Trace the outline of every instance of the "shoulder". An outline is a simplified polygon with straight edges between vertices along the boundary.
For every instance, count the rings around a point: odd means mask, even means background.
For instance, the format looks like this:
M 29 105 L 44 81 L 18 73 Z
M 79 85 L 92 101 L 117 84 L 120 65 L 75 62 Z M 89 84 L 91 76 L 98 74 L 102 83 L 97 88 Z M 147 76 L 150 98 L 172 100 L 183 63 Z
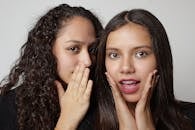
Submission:
M 182 111 L 186 117 L 187 116 L 192 122 L 193 127 L 195 130 L 195 103 L 189 102 L 180 102 L 181 107 Z
M 15 90 L 11 90 L 9 91 L 4 95 L 0 95 L 0 103 L 2 107 L 0 109 L 1 110 L 7 109 L 13 107 L 15 103 Z
M 195 103 L 189 102 L 180 102 L 181 108 L 183 113 L 187 116 L 193 119 L 195 119 Z
M 3 129 L 10 130 L 15 130 L 16 128 L 16 118 L 17 112 L 15 101 L 15 90 L 10 90 L 7 94 L 3 95 L 0 96 L 0 116 L 1 114 L 0 119 L 0 129 L 5 130 Z
M 2 95 L 0 95 L 0 103 L 4 103 L 8 101 L 10 101 L 15 98 L 15 90 L 13 89 L 14 90 L 9 90 L 6 94 Z

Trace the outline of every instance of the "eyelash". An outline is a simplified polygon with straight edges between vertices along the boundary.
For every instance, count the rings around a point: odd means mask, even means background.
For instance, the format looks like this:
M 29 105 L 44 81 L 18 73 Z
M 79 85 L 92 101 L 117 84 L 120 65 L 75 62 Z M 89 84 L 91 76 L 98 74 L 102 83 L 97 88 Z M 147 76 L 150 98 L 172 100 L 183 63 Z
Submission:
M 145 51 L 138 51 L 136 52 L 135 53 L 135 57 L 139 59 L 144 58 L 148 55 L 149 55 L 149 53 Z M 116 52 L 110 52 L 107 54 L 109 58 L 113 59 L 120 58 L 119 54 Z
M 119 58 L 119 54 L 115 52 L 110 52 L 109 54 L 108 52 L 108 57 L 112 59 L 114 59 Z
M 78 53 L 80 50 L 80 48 L 78 47 L 72 46 L 74 47 L 70 47 L 66 50 L 68 50 L 74 53 Z
M 148 54 L 148 52 L 144 51 L 139 51 L 135 53 L 135 57 L 136 57 L 140 59 L 146 57 Z
M 72 51 L 70 52 L 73 53 L 78 54 L 80 51 L 81 50 L 80 47 L 75 46 L 67 48 L 68 51 Z M 89 54 L 91 55 L 95 55 L 96 53 L 96 48 L 92 47 L 91 46 L 88 50 Z
M 96 49 L 95 47 L 89 47 L 88 51 L 89 53 L 90 54 L 95 55 L 97 50 Z

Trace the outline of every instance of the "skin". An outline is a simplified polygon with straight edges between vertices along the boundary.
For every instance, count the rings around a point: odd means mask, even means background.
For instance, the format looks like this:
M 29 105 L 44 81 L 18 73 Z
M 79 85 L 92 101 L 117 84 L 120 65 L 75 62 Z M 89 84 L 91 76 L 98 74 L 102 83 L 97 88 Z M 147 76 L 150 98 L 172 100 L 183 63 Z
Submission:
M 88 51 L 91 46 L 95 40 L 95 31 L 92 23 L 88 20 L 82 17 L 76 16 L 67 23 L 59 32 L 53 48 L 53 53 L 57 59 L 57 69 L 59 77 L 66 83 L 68 84 L 65 92 L 60 82 L 56 80 L 56 84 L 60 103 L 61 113 L 55 129 L 56 130 L 75 130 L 87 111 L 88 110 L 90 98 L 92 87 L 93 82 L 89 79 L 89 75 L 90 71 L 88 67 L 91 65 L 90 55 Z
M 91 65 L 91 61 L 90 56 L 88 50 L 89 48 L 95 40 L 95 31 L 93 26 L 91 22 L 88 20 L 84 18 L 77 16 L 72 19 L 60 30 L 59 31 L 58 35 L 53 47 L 53 53 L 57 58 L 57 69 L 59 76 L 65 83 L 69 83 L 70 80 L 73 72 L 74 72 L 76 66 L 80 63 L 84 64 L 86 66 L 84 67 L 89 67 Z
M 113 95 L 118 118 L 119 120 L 119 124 L 120 130 L 127 130 L 131 129 L 136 130 L 154 130 L 155 128 L 152 119 L 150 109 L 150 99 L 152 92 L 154 86 L 158 79 L 156 75 L 157 70 L 156 69 L 156 61 L 155 56 L 152 49 L 152 42 L 150 38 L 150 34 L 148 33 L 147 29 L 137 24 L 133 23 L 129 23 L 125 25 L 114 31 L 109 34 L 107 39 L 106 46 L 106 55 L 105 64 L 107 72 L 106 73 Z M 132 89 L 134 91 L 128 91 Z

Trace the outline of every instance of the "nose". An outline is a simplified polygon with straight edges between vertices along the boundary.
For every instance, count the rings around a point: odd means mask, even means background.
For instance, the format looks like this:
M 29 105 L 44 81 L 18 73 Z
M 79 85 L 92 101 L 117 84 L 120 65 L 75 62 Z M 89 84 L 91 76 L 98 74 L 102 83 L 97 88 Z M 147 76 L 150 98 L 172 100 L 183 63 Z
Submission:
M 91 66 L 92 63 L 88 50 L 84 51 L 83 51 L 80 56 L 80 62 L 86 66 L 84 67 L 88 67 Z
M 126 57 L 123 57 L 122 61 L 121 64 L 122 62 L 121 67 L 121 73 L 124 74 L 130 74 L 135 72 L 134 62 L 133 59 L 128 56 L 124 56 Z

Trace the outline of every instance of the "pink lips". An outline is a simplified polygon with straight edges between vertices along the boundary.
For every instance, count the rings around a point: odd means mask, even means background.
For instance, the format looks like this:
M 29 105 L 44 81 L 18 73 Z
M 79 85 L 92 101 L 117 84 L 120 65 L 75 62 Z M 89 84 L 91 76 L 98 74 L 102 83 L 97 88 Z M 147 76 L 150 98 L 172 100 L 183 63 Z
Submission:
M 133 79 L 124 79 L 119 81 L 120 85 L 120 87 L 119 88 L 122 93 L 129 94 L 135 93 L 139 88 L 138 82 L 139 84 L 140 82 L 140 81 Z

